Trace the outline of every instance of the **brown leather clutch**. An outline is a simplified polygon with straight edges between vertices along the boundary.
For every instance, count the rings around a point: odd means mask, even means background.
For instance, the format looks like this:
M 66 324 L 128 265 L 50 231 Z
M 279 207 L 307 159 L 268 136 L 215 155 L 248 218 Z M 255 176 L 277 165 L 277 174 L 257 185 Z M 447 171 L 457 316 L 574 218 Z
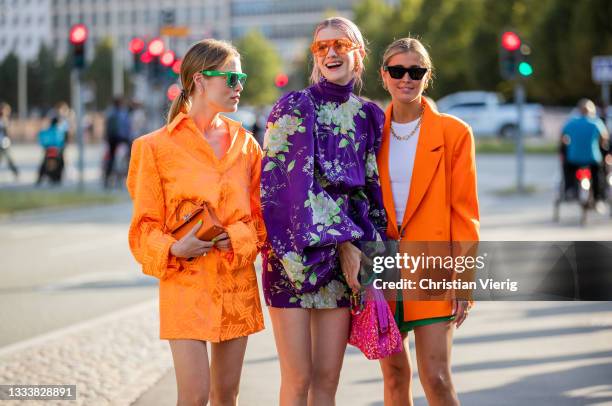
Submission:
M 215 214 L 206 203 L 197 204 L 191 201 L 187 200 L 180 203 L 177 207 L 175 214 L 178 225 L 171 230 L 172 235 L 178 240 L 188 233 L 201 219 L 202 225 L 196 234 L 197 238 L 204 241 L 209 241 L 225 231 L 223 226 Z M 189 203 L 190 208 L 186 213 L 181 209 Z

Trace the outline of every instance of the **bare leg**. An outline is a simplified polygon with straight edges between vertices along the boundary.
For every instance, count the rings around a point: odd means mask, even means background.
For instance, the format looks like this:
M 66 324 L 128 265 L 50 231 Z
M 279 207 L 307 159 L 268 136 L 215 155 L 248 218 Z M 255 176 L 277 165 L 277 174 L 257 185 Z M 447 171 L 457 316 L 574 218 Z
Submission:
M 174 362 L 178 393 L 177 406 L 205 406 L 208 402 L 210 383 L 210 374 L 206 342 L 195 340 L 169 340 Z
M 312 362 L 313 368 L 312 381 L 308 398 L 308 406 L 320 406 L 335 405 L 335 398 L 349 334 L 350 313 L 348 308 L 312 310 L 311 332 L 312 336 Z
M 402 406 L 406 405 L 410 406 L 413 404 L 412 395 L 412 371 L 409 350 L 409 341 L 407 338 L 407 333 L 402 333 L 403 343 L 403 351 L 380 360 L 381 369 L 383 374 L 384 384 L 384 402 L 385 406 Z
M 452 382 L 450 365 L 451 359 L 452 340 L 454 329 L 454 321 L 440 322 L 415 328 L 415 343 L 419 373 L 419 377 L 425 392 L 429 405 L 435 406 L 440 405 L 460 405 Z
M 280 363 L 281 373 L 280 406 L 306 406 L 311 376 L 311 348 L 310 323 L 311 313 L 309 309 L 293 308 L 280 308 L 268 307 L 272 321 L 276 345 Z
M 238 398 L 240 379 L 248 338 L 246 337 L 239 338 L 219 343 L 211 343 L 211 383 L 210 396 L 211 406 L 236 406 Z

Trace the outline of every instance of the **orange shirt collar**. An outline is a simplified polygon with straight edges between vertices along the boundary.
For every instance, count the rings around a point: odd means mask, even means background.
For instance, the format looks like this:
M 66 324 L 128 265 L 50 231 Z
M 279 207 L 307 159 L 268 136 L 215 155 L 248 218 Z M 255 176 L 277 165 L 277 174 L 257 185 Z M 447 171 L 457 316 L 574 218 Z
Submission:
M 179 112 L 176 116 L 167 127 L 169 134 L 172 134 L 175 129 L 179 126 L 179 124 L 185 120 L 189 120 L 192 124 L 193 122 L 190 116 L 184 112 Z M 241 122 L 231 119 L 223 115 L 219 115 L 220 119 L 222 119 L 228 126 L 230 130 L 230 134 L 234 134 L 236 130 L 243 126 L 242 125 Z

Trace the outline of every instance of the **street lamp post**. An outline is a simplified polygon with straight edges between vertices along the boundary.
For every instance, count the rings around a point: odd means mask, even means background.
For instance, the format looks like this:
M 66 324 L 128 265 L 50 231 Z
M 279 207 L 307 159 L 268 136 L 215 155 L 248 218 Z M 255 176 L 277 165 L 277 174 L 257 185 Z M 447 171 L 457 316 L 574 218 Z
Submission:
M 517 192 L 522 194 L 525 190 L 524 179 L 524 147 L 523 126 L 525 97 L 525 91 L 524 80 L 533 74 L 533 68 L 528 60 L 531 53 L 531 48 L 523 42 L 517 33 L 509 30 L 502 33 L 500 43 L 500 72 L 503 78 L 508 80 L 512 80 L 514 84 L 514 99 L 517 110 L 517 121 L 515 137 L 517 162 L 516 181 Z
M 78 170 L 79 174 L 78 183 L 78 190 L 84 191 L 84 139 L 82 122 L 83 112 L 81 88 L 81 72 L 85 64 L 85 44 L 87 39 L 88 33 L 86 26 L 82 24 L 75 24 L 70 31 L 70 41 L 73 46 L 73 68 L 71 73 L 72 103 L 75 111 L 76 121 L 76 136 L 78 144 Z

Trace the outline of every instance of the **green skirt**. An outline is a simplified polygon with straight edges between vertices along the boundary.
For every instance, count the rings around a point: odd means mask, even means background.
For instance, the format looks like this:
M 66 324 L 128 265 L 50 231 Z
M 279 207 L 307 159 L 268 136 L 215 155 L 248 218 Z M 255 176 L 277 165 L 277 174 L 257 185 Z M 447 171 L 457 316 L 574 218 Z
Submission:
M 396 307 L 394 315 L 395 320 L 398 326 L 400 332 L 405 333 L 411 331 L 416 327 L 447 321 L 451 321 L 455 319 L 455 316 L 453 315 L 441 317 L 428 318 L 416 320 L 408 321 L 404 321 L 404 317 L 403 304 L 401 301 L 398 301 Z

